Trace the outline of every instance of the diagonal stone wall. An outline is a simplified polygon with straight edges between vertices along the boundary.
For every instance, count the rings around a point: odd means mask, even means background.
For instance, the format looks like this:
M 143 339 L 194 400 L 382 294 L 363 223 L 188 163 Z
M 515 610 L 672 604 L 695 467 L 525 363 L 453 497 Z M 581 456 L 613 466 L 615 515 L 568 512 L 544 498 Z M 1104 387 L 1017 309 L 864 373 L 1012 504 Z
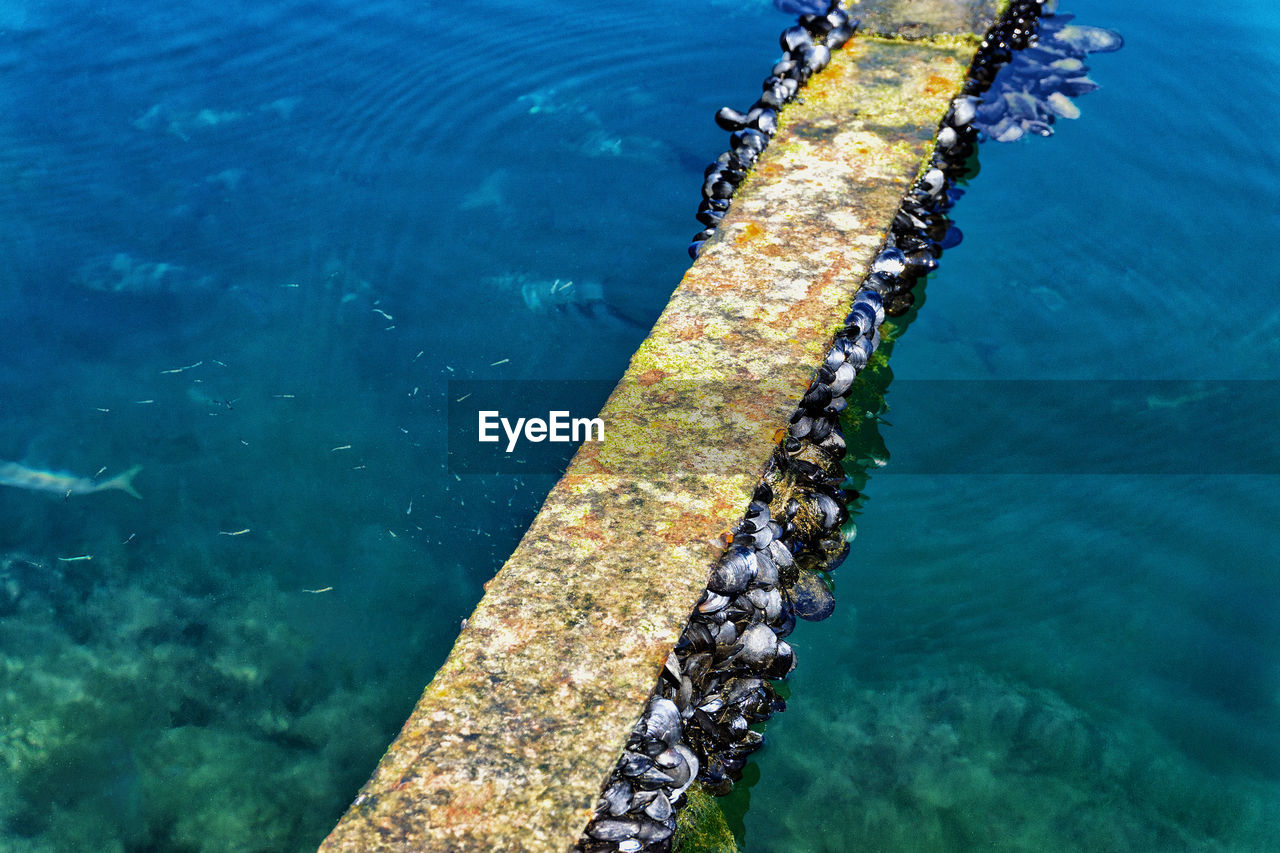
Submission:
M 606 442 L 584 445 L 478 606 L 397 738 L 349 810 L 322 846 L 323 851 L 567 851 L 589 821 L 596 798 L 724 547 L 720 535 L 741 518 L 768 459 L 882 243 L 903 195 L 933 150 L 935 133 L 978 47 L 974 24 L 995 19 L 995 3 L 940 2 L 921 31 L 969 34 L 916 41 L 856 36 L 785 110 L 776 136 L 735 195 L 730 212 L 684 278 L 603 409 Z M 921 26 L 922 0 L 849 6 L 855 17 L 872 10 L 876 30 L 896 34 Z

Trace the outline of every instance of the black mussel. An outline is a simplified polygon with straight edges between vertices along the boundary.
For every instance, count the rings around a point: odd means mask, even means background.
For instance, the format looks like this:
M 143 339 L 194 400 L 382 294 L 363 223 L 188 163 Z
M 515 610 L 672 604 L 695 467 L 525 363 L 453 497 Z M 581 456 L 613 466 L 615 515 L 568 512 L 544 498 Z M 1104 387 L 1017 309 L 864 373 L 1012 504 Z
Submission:
M 681 742 L 673 748 L 685 759 L 681 764 L 671 769 L 670 773 L 675 781 L 675 787 L 672 792 L 671 796 L 673 800 L 683 792 L 697 775 L 699 768 L 699 762 L 695 754 Z
M 773 490 L 769 484 L 762 482 L 756 486 L 753 496 L 753 500 L 768 504 L 772 502 L 774 496 Z
M 884 272 L 874 272 L 864 279 L 863 288 L 870 291 L 883 295 L 893 292 L 901 288 L 901 281 L 897 275 Z
M 848 391 L 857 375 L 857 371 L 850 363 L 844 362 L 838 367 L 831 383 L 831 389 L 834 396 L 842 396 Z M 814 438 L 813 441 L 822 441 L 822 439 Z
M 824 361 L 824 366 L 834 371 L 845 361 L 846 350 L 841 346 L 842 338 L 838 338 L 836 342 L 828 352 Z
M 733 663 L 754 668 L 764 668 L 770 664 L 776 651 L 777 637 L 771 628 L 761 623 L 755 623 L 744 631 L 738 641 L 740 648 L 730 660 Z
M 773 537 L 768 545 L 757 554 L 757 574 L 754 580 L 756 586 L 762 588 L 772 588 L 778 584 L 778 568 L 771 556 L 773 547 L 779 544 L 778 539 L 782 528 L 775 523 L 771 523 L 771 530 Z
M 725 212 L 714 210 L 700 210 L 696 215 L 697 220 L 701 223 L 710 227 L 714 227 L 718 225 L 724 220 Z
M 638 839 L 649 844 L 666 841 L 675 833 L 674 818 L 669 817 L 664 821 L 643 821 L 641 828 L 637 835 Z
M 657 821 L 664 821 L 671 816 L 673 812 L 670 801 L 666 796 L 660 794 L 651 801 L 644 809 L 644 813 L 649 817 Z
M 730 132 L 738 130 L 742 128 L 746 125 L 746 116 L 742 113 L 729 107 L 723 107 L 716 113 L 715 118 L 716 124 L 723 129 Z
M 759 131 L 752 128 L 746 128 L 733 133 L 731 137 L 731 144 L 734 149 L 741 151 L 753 151 L 759 154 L 768 144 L 768 138 Z
M 851 331 L 856 328 L 858 330 L 856 334 L 870 334 L 875 328 L 877 324 L 877 311 L 867 302 L 855 302 L 845 321 L 845 326 Z
M 873 261 L 871 269 L 872 273 L 881 273 L 896 276 L 902 275 L 906 268 L 906 257 L 904 253 L 895 247 L 890 247 L 882 251 Z
M 755 106 L 764 109 L 769 109 L 778 110 L 789 100 L 785 89 L 779 85 L 764 90 L 761 96 L 757 101 Z
M 675 777 L 662 769 L 655 764 L 644 771 L 635 778 L 638 783 L 649 785 L 665 786 L 669 785 L 675 781 Z
M 680 645 L 686 644 L 693 652 L 686 660 L 685 664 L 686 674 L 695 679 L 701 677 L 693 674 L 692 667 L 694 658 L 700 653 L 709 653 L 714 646 L 714 637 L 710 626 L 700 622 L 695 621 L 687 626 L 681 637 Z
M 838 24 L 830 20 L 828 15 L 824 14 L 808 14 L 798 17 L 798 23 L 806 29 L 812 36 L 816 40 L 823 37 Z
M 617 817 L 624 815 L 630 809 L 633 789 L 625 780 L 617 780 L 607 787 L 602 796 L 608 814 Z
M 855 30 L 855 24 L 851 21 L 835 26 L 827 35 L 825 42 L 826 46 L 830 49 L 838 49 L 844 46 L 854 34 Z
M 928 253 L 935 260 L 941 256 L 941 249 L 934 240 L 930 238 L 929 233 L 934 230 L 931 225 L 927 232 L 917 232 L 907 235 L 895 236 L 895 244 L 910 258 L 914 252 L 921 251 Z M 918 275 L 922 273 L 913 272 L 909 267 L 908 275 Z
M 618 818 L 593 821 L 587 828 L 587 834 L 596 840 L 610 842 L 621 842 L 638 836 L 642 826 L 641 821 L 631 818 Z
M 802 54 L 804 65 L 816 73 L 822 70 L 829 64 L 831 57 L 830 49 L 824 45 L 814 45 L 805 49 Z
M 776 567 L 789 566 L 794 563 L 794 557 L 789 547 L 780 539 L 776 539 L 771 544 L 768 551 L 768 555 Z
M 970 95 L 960 95 L 953 102 L 950 123 L 957 127 L 967 125 L 977 117 L 978 98 Z
M 847 559 L 850 553 L 850 548 L 849 543 L 841 539 L 841 544 L 836 548 L 825 555 L 825 564 L 822 570 L 828 572 L 836 571 Z
M 907 274 L 916 277 L 925 276 L 938 268 L 938 261 L 931 251 L 924 249 L 917 249 L 907 254 Z
M 827 618 L 834 612 L 835 600 L 832 592 L 821 575 L 807 571 L 802 572 L 790 590 L 792 609 L 796 616 L 807 621 L 821 621 Z
M 731 197 L 735 189 L 734 184 L 716 177 L 715 179 L 709 179 L 704 183 L 703 192 L 704 197 L 713 198 L 727 199 Z
M 647 756 L 632 752 L 625 752 L 619 762 L 618 771 L 623 777 L 636 778 L 654 766 L 653 760 Z
M 826 439 L 831 433 L 833 428 L 833 423 L 830 419 L 823 417 L 819 417 L 814 420 L 813 428 L 809 436 L 809 440 L 815 443 L 820 443 Z
M 779 641 L 774 659 L 770 666 L 763 675 L 772 679 L 785 679 L 794 669 L 796 663 L 793 650 L 789 644 L 784 641 Z
M 815 506 L 820 513 L 822 527 L 826 529 L 832 529 L 840 526 L 847 518 L 847 512 L 840 503 L 829 495 L 820 492 L 815 495 Z
M 920 186 L 924 189 L 932 196 L 938 196 L 946 187 L 946 177 L 942 170 L 935 167 L 927 171 L 921 178 L 919 182 Z
M 711 199 L 703 198 L 699 205 L 699 211 L 706 210 L 710 210 L 723 212 L 728 210 L 730 206 L 730 199 Z
M 714 232 L 715 229 L 711 228 L 707 228 L 694 235 L 691 239 L 694 241 L 704 241 L 710 238 Z
M 688 656 L 684 662 L 684 669 L 686 674 L 692 679 L 700 682 L 709 669 L 712 663 L 712 655 L 708 652 L 696 652 Z
M 793 53 L 813 44 L 813 36 L 806 28 L 800 25 L 795 25 L 784 30 L 779 37 L 780 46 L 785 53 Z
M 779 639 L 785 638 L 791 634 L 796 624 L 796 617 L 793 607 L 790 602 L 784 599 L 781 616 L 771 627 Z M 795 580 L 791 579 L 791 584 L 794 585 Z
M 688 247 L 688 252 L 690 256 L 691 260 L 696 260 L 700 253 L 705 242 L 700 240 L 691 242 Z
M 798 439 L 802 439 L 809 435 L 813 427 L 813 419 L 799 410 L 793 416 L 788 430 L 790 435 Z
M 776 63 L 771 70 L 771 75 L 778 77 L 795 77 L 794 73 L 797 67 L 797 63 L 794 60 L 787 58 Z
M 769 136 L 776 134 L 778 115 L 775 109 L 764 107 L 756 107 L 748 115 L 748 122 L 750 126 Z
M 820 410 L 826 407 L 830 403 L 832 396 L 830 387 L 820 382 L 816 382 L 811 385 L 809 389 L 802 399 L 801 405 L 807 409 L 814 410 Z
M 886 315 L 893 317 L 902 316 L 911 308 L 915 301 L 915 295 L 909 290 L 905 290 L 894 294 L 887 299 L 885 305 Z
M 959 137 L 955 128 L 950 126 L 945 126 L 939 132 L 937 138 L 937 143 L 940 148 L 945 149 L 953 149 L 959 141 Z
M 703 597 L 697 606 L 698 612 L 708 614 L 717 612 L 727 606 L 731 600 L 729 596 L 714 592 L 709 589 L 704 592 Z
M 735 595 L 745 590 L 754 578 L 757 569 L 755 553 L 745 548 L 733 545 L 717 563 L 712 572 L 708 584 L 708 589 L 723 595 Z

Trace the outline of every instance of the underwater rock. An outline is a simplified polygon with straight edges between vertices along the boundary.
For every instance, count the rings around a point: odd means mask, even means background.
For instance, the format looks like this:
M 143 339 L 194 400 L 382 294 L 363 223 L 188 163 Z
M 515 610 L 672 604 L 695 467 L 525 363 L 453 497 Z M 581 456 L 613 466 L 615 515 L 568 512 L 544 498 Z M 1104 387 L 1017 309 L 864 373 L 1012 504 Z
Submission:
M 213 275 L 199 275 L 180 265 L 135 259 L 127 253 L 121 252 L 88 260 L 77 271 L 76 280 L 81 286 L 94 291 L 143 295 L 152 295 L 170 293 L 193 293 L 215 289 L 219 283 Z

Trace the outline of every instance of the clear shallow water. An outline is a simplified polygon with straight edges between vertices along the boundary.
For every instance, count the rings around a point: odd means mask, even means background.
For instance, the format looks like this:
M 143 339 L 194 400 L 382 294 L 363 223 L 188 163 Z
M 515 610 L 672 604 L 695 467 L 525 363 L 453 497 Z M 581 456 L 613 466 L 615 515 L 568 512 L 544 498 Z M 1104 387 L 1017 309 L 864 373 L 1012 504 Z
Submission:
M 0 487 L 0 850 L 278 850 L 313 849 L 373 768 L 482 591 L 531 518 L 552 477 L 454 477 L 445 469 L 445 387 L 450 379 L 615 379 L 681 276 L 703 167 L 723 142 L 713 110 L 754 90 L 784 19 L 767 2 L 613 9 L 578 2 L 447 4 L 292 2 L 276 4 L 0 4 L 0 176 L 0 460 L 88 477 L 138 466 L 139 502 L 119 491 L 73 497 Z M 734 36 L 706 39 L 709 21 Z M 554 282 L 577 281 L 576 301 Z
M 837 574 L 838 610 L 829 622 L 800 626 L 792 637 L 799 659 L 787 712 L 771 723 L 742 830 L 750 851 L 967 850 L 1262 851 L 1280 849 L 1280 556 L 1274 533 L 1280 507 L 1275 476 L 1221 475 L 1213 446 L 1205 446 L 1182 475 L 1068 474 L 894 474 L 895 428 L 883 428 L 890 466 L 872 475 L 851 558 Z M 1258 188 L 1280 172 L 1274 145 L 1280 16 L 1257 3 L 1222 17 L 1185 4 L 1108 4 L 1081 0 L 1061 10 L 1124 33 L 1126 47 L 1089 62 L 1103 89 L 1080 99 L 1081 120 L 1057 123 L 1055 138 L 981 149 L 982 170 L 952 214 L 966 236 L 928 285 L 926 302 L 893 352 L 894 380 L 1091 379 L 1276 379 L 1279 315 L 1269 277 L 1252 261 L 1247 233 L 1271 233 L 1280 222 Z M 932 431 L 998 429 L 1006 411 L 940 409 L 919 393 L 896 396 L 890 386 L 888 419 L 918 437 Z M 1061 429 L 1064 457 L 1095 433 Z M 1149 450 L 1124 434 L 1109 439 L 1139 458 Z

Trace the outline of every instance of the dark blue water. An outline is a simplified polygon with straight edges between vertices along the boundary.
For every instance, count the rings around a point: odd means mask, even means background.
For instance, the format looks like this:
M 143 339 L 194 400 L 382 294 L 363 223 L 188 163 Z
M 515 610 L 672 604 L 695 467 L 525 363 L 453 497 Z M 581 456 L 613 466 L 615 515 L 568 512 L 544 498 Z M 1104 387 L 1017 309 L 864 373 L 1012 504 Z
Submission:
M 1050 474 L 894 474 L 893 454 L 914 457 L 883 427 L 890 463 L 871 477 L 850 560 L 837 574 L 838 606 L 833 619 L 793 634 L 799 660 L 787 713 L 771 722 L 744 826 L 750 851 L 1268 851 L 1280 849 L 1280 505 L 1275 476 L 1223 475 L 1232 465 L 1212 443 L 1189 448 L 1178 475 L 1130 475 L 1079 469 Z M 1212 11 L 1185 2 L 1118 4 L 1079 0 L 1061 9 L 1126 36 L 1122 52 L 1090 57 L 1091 75 L 1104 88 L 1079 100 L 1082 118 L 1055 124 L 1055 137 L 981 148 L 981 171 L 953 212 L 966 240 L 946 254 L 919 313 L 893 351 L 893 380 L 1202 380 L 1203 392 L 1161 401 L 1203 419 L 1235 379 L 1280 379 L 1280 315 L 1272 280 L 1252 249 L 1280 226 L 1280 208 L 1268 198 L 1280 166 L 1277 151 L 1280 14 L 1262 3 Z M 912 436 L 1008 430 L 1017 410 L 934 405 L 923 393 L 893 393 L 887 420 Z M 1077 428 L 1056 424 L 1057 460 L 1093 457 L 1099 441 L 1133 456 L 1135 472 L 1164 450 L 1129 435 L 1099 436 L 1085 411 Z M 1280 415 L 1273 404 L 1251 415 L 1264 425 Z
M 79 496 L 0 487 L 0 848 L 7 850 L 309 850 L 329 830 L 392 738 L 491 576 L 513 548 L 553 479 L 548 476 L 456 477 L 445 468 L 446 383 L 453 379 L 616 379 L 680 278 L 703 168 L 724 140 L 710 117 L 724 102 L 750 99 L 785 19 L 766 1 L 633 8 L 580 2 L 456 4 L 365 2 L 51 4 L 0 2 L 0 386 L 0 462 L 105 479 L 138 464 L 137 500 L 118 490 Z

